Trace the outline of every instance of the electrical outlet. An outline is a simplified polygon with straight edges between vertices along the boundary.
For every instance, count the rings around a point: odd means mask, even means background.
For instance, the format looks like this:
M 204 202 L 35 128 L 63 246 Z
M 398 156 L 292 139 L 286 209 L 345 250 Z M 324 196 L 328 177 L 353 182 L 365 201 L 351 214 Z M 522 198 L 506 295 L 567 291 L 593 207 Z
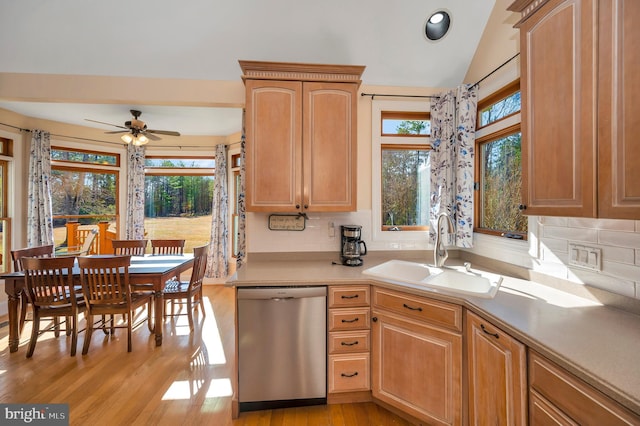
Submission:
M 599 248 L 569 243 L 569 266 L 575 266 L 597 271 L 602 271 L 602 250 Z

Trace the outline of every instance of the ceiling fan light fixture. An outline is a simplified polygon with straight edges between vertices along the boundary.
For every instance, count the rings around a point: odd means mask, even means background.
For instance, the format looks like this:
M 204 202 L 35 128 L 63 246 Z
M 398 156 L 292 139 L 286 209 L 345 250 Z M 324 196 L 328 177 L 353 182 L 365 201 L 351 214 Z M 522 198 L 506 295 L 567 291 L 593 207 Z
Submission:
M 126 143 L 131 143 L 134 139 L 132 135 L 130 134 L 125 134 L 121 136 L 121 140 Z
M 142 135 L 140 135 L 135 138 L 134 139 L 133 144 L 137 146 L 143 145 L 148 143 L 149 141 L 149 140 L 146 136 Z

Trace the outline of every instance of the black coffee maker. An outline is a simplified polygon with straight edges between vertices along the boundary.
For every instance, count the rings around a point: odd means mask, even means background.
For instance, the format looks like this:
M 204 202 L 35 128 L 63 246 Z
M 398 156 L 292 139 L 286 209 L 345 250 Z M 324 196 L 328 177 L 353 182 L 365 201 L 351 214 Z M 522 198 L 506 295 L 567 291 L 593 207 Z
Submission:
M 357 225 L 341 225 L 341 256 L 342 264 L 348 266 L 361 266 L 363 263 L 361 256 L 365 256 L 367 251 L 365 242 L 361 240 L 361 226 Z

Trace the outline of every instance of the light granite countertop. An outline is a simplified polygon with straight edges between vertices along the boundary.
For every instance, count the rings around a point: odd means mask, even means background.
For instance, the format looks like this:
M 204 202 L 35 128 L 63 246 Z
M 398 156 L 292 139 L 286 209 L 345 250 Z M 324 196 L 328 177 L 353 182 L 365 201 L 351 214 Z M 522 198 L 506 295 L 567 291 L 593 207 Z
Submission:
M 532 349 L 542 354 L 636 413 L 640 414 L 640 321 L 640 312 L 633 301 L 631 310 L 610 306 L 608 297 L 601 297 L 603 292 L 583 286 L 576 291 L 567 290 L 566 285 L 555 286 L 530 280 L 508 276 L 493 264 L 488 269 L 474 265 L 474 269 L 500 273 L 504 276 L 501 288 L 493 299 L 468 296 L 460 297 L 405 286 L 397 282 L 373 279 L 362 271 L 392 258 L 388 253 L 366 257 L 364 266 L 350 267 L 340 265 L 338 256 L 320 254 L 301 256 L 284 254 L 254 256 L 227 281 L 227 285 L 236 287 L 261 286 L 322 285 L 369 283 L 459 304 L 484 317 Z M 409 259 L 404 259 L 427 263 L 427 257 Z M 453 265 L 463 262 L 457 258 L 447 262 Z

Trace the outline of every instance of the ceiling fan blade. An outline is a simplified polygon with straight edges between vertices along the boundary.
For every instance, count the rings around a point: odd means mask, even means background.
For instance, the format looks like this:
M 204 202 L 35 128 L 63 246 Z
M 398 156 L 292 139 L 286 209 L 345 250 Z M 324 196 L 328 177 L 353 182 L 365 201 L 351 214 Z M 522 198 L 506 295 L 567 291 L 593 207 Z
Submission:
M 148 129 L 147 128 L 146 133 L 152 133 L 165 135 L 176 136 L 180 136 L 180 133 L 176 131 L 172 131 L 156 130 Z
M 156 141 L 161 140 L 161 138 L 155 135 L 148 132 L 144 132 L 145 135 L 148 139 Z
M 84 120 L 88 121 L 101 124 L 112 126 L 124 129 L 128 129 L 127 128 L 122 126 L 109 123 L 98 121 L 96 120 L 86 119 Z
M 120 130 L 118 131 L 107 131 L 103 133 L 108 134 L 114 134 L 123 133 L 127 133 L 130 131 L 128 130 Z

